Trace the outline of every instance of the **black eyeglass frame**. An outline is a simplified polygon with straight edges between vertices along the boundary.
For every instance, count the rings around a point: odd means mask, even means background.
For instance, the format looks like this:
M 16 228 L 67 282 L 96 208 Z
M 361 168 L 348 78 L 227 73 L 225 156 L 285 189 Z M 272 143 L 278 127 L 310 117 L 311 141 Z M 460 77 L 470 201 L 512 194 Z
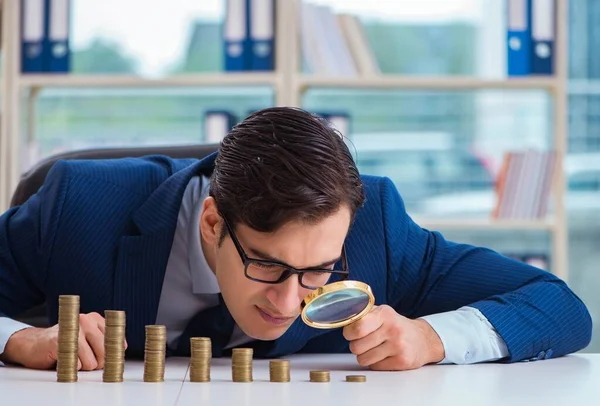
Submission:
M 278 284 L 283 282 L 294 274 L 298 274 L 298 280 L 300 285 L 304 288 L 314 290 L 323 286 L 312 286 L 303 284 L 303 278 L 304 274 L 309 272 L 322 273 L 334 274 L 338 274 L 342 275 L 341 280 L 345 280 L 349 274 L 345 245 L 342 246 L 341 258 L 342 265 L 342 270 L 321 268 L 305 268 L 297 269 L 283 262 L 253 258 L 248 256 L 241 245 L 231 225 L 225 216 L 221 215 L 228 231 L 244 266 L 244 273 L 247 278 L 254 281 L 269 284 Z M 275 281 L 267 281 L 253 277 L 248 274 L 248 268 L 251 263 L 256 263 L 283 267 L 285 269 L 281 276 Z

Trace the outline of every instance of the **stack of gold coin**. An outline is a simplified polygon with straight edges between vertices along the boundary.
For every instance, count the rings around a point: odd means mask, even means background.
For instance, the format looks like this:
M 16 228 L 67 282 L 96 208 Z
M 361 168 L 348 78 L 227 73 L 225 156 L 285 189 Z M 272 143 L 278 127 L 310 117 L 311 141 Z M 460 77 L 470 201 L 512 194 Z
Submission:
M 144 360 L 144 382 L 164 382 L 166 347 L 166 327 L 163 325 L 148 325 L 146 328 L 145 355 Z
M 59 298 L 58 323 L 58 338 L 57 361 L 57 382 L 77 382 L 78 378 L 78 373 L 77 369 L 78 363 L 78 347 L 79 325 L 80 297 L 76 295 L 61 295 Z
M 270 382 L 290 382 L 290 364 L 289 360 L 271 360 L 269 365 L 270 375 Z
M 346 382 L 366 382 L 366 376 L 364 375 L 347 375 L 346 378 Z
M 190 365 L 190 382 L 210 382 L 210 367 L 212 355 L 211 339 L 207 337 L 192 337 L 190 340 L 191 360 Z
M 253 354 L 253 348 L 236 348 L 232 350 L 232 380 L 235 382 L 252 382 L 253 380 L 252 368 Z
M 318 371 L 311 371 L 309 372 L 310 376 L 310 381 L 313 382 L 329 382 L 330 380 L 330 372 L 328 371 L 322 371 L 316 370 Z
M 104 359 L 103 382 L 123 382 L 125 348 L 124 344 L 125 340 L 126 316 L 124 311 L 105 310 L 105 325 L 104 348 L 105 352 Z

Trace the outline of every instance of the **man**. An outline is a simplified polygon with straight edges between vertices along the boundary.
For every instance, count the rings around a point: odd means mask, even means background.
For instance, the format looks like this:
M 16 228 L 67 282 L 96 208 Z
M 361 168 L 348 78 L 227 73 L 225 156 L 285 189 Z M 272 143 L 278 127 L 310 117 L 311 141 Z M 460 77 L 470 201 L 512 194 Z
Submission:
M 9 319 L 35 305 L 46 302 L 51 325 L 57 322 L 58 295 L 75 293 L 81 297 L 79 368 L 85 370 L 103 368 L 103 310 L 126 310 L 128 356 L 143 356 L 145 324 L 165 324 L 168 330 L 168 350 L 171 355 L 189 356 L 189 337 L 211 336 L 215 356 L 226 356 L 237 346 L 253 347 L 257 357 L 274 357 L 303 352 L 354 352 L 359 364 L 377 370 L 405 370 L 433 363 L 511 362 L 556 357 L 584 348 L 590 342 L 591 320 L 585 306 L 562 281 L 551 274 L 485 249 L 446 241 L 439 233 L 422 229 L 408 217 L 401 198 L 390 179 L 360 175 L 341 136 L 325 122 L 297 108 L 271 108 L 254 113 L 231 131 L 222 143 L 219 153 L 199 161 L 152 157 L 103 161 L 58 162 L 48 175 L 44 187 L 23 205 L 9 210 L 0 219 L 0 317 L 0 359 L 32 368 L 53 368 L 56 357 L 57 325 L 48 329 L 32 328 Z M 362 281 L 371 286 L 377 305 L 362 319 L 346 327 L 330 330 L 312 329 L 299 319 L 300 303 L 313 289 L 344 278 Z

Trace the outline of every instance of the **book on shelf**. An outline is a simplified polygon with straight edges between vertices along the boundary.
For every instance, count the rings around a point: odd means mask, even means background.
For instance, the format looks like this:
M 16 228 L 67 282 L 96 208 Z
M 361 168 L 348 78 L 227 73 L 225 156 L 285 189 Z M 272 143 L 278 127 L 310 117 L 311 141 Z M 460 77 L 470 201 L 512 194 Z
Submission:
M 229 111 L 225 110 L 207 110 L 204 114 L 204 141 L 207 143 L 220 143 L 221 141 L 238 122 L 236 115 Z
M 71 64 L 70 39 L 71 0 L 22 0 L 20 12 L 21 28 L 20 36 L 21 52 L 21 72 L 26 74 L 35 73 L 69 73 Z
M 345 139 L 349 139 L 351 132 L 351 121 L 349 113 L 341 111 L 319 111 L 315 113 L 315 114 L 321 117 L 329 122 L 341 135 Z
M 547 254 L 543 253 L 527 252 L 529 253 L 520 253 L 518 254 L 514 253 L 510 253 L 504 254 L 505 256 L 513 259 L 527 264 L 543 270 L 549 271 L 549 259 Z
M 504 160 L 496 181 L 496 204 L 491 216 L 496 219 L 542 219 L 546 217 L 550 195 L 553 183 L 556 155 L 555 151 L 543 151 L 532 149 L 524 151 L 509 151 L 504 156 Z
M 225 71 L 273 71 L 275 67 L 275 47 L 276 35 L 275 0 L 227 0 L 225 4 L 225 18 L 223 26 L 223 54 Z
M 360 75 L 374 75 L 380 73 L 378 63 L 366 37 L 364 29 L 360 21 L 356 16 L 344 13 L 337 14 L 328 6 L 314 4 L 308 1 L 301 1 L 298 14 L 300 31 L 300 39 L 303 70 L 307 71 L 312 74 L 316 74 L 349 77 L 356 77 Z
M 506 7 L 506 41 L 507 63 L 507 73 L 509 77 L 533 75 L 552 75 L 554 71 L 556 34 L 557 25 L 556 0 L 508 0 Z

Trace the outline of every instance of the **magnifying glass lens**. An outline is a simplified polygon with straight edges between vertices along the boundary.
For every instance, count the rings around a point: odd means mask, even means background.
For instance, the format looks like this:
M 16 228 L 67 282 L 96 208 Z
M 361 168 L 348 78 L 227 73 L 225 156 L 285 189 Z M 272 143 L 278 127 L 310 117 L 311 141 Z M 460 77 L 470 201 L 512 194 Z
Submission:
M 359 314 L 369 305 L 370 299 L 369 294 L 357 289 L 347 288 L 340 290 L 326 293 L 316 298 L 309 303 L 305 310 L 305 314 L 306 318 L 315 323 L 324 324 L 332 324 L 342 322 L 351 318 Z

